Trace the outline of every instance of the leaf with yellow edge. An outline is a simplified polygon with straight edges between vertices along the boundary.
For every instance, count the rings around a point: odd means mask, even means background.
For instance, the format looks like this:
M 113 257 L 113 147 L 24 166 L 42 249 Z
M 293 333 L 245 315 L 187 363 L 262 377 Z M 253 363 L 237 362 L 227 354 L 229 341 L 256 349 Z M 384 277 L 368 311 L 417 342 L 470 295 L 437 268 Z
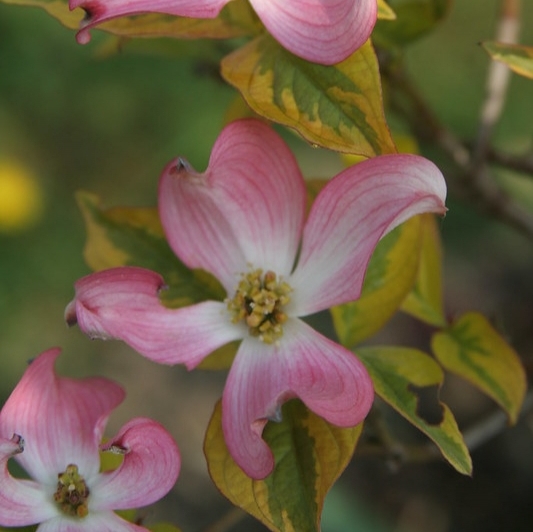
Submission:
M 58 20 L 63 25 L 70 29 L 78 29 L 81 22 L 84 16 L 84 13 L 82 9 L 71 11 L 69 9 L 67 0 L 0 0 L 4 3 L 23 6 L 40 8 L 44 10 L 50 15 Z
M 479 313 L 471 312 L 462 316 L 447 329 L 440 332 L 435 333 L 432 339 L 432 349 L 439 362 L 449 371 L 466 379 L 490 397 L 504 409 L 512 423 L 516 422 L 524 397 L 527 385 L 524 368 L 517 354 L 499 333 L 493 328 L 485 317 Z
M 385 1 L 386 0 L 378 0 L 378 9 L 377 16 L 378 14 L 378 19 L 385 20 L 392 20 L 396 19 L 396 15 L 392 9 Z
M 413 286 L 416 276 L 419 261 L 421 242 L 421 222 L 418 215 L 399 226 L 380 241 L 373 254 L 366 273 L 361 296 L 357 301 L 344 304 L 331 309 L 335 329 L 341 344 L 347 347 L 351 347 L 374 334 L 391 318 Z
M 101 205 L 98 196 L 85 192 L 78 192 L 76 198 L 86 224 L 87 240 L 84 251 L 84 256 L 89 267 L 96 271 L 113 267 L 132 265 L 158 271 L 164 278 L 169 288 L 161 293 L 162 301 L 170 307 L 181 307 L 208 299 L 222 300 L 225 296 L 225 292 L 216 279 L 206 272 L 199 270 L 190 270 L 177 258 L 168 245 L 155 208 L 117 208 L 104 209 Z
M 533 79 L 533 47 L 515 44 L 509 44 L 491 41 L 481 43 L 483 47 L 493 59 L 504 63 L 515 72 L 523 76 Z
M 108 21 L 97 26 L 97 28 L 119 36 L 128 37 L 159 37 L 192 38 L 230 38 L 256 34 L 260 31 L 261 25 L 258 19 L 247 0 L 234 0 L 225 6 L 217 17 L 212 19 L 197 19 L 185 17 L 179 17 L 158 13 L 143 14 L 127 17 L 122 17 Z M 41 8 L 68 28 L 78 30 L 85 13 L 81 8 L 70 12 L 67 0 L 0 0 L 6 3 Z
M 372 46 L 369 41 L 343 62 L 331 66 L 327 66 L 310 63 L 291 54 L 266 33 L 224 58 L 221 65 L 222 74 L 226 81 L 239 90 L 248 104 L 257 114 L 273 121 L 295 129 L 309 142 L 334 150 L 371 156 L 396 152 L 384 115 L 378 62 Z
M 421 215 L 422 245 L 419 265 L 415 285 L 402 304 L 401 309 L 424 322 L 440 327 L 446 326 L 446 319 L 444 314 L 442 286 L 442 246 L 435 216 L 431 214 Z
M 216 406 L 207 431 L 204 446 L 210 476 L 220 491 L 235 505 L 249 513 L 275 532 L 318 532 L 320 528 L 320 518 L 326 494 L 350 461 L 362 429 L 362 424 L 356 427 L 342 429 L 331 425 L 311 412 L 299 400 L 291 400 L 282 407 L 282 419 L 280 423 L 269 422 L 265 428 L 263 436 L 275 455 L 275 469 L 265 480 L 254 480 L 245 475 L 229 454 L 223 436 L 221 424 L 221 406 L 220 401 Z
M 398 347 L 375 346 L 357 349 L 357 355 L 366 367 L 372 379 L 376 394 L 416 427 L 429 437 L 436 444 L 447 461 L 458 471 L 463 474 L 472 474 L 472 462 L 468 451 L 451 410 L 442 402 L 438 402 L 441 411 L 441 415 L 438 423 L 430 423 L 419 414 L 418 396 L 413 392 L 413 387 L 424 389 L 434 387 L 440 388 L 444 378 L 443 372 L 439 365 L 428 355 L 415 349 Z
M 167 37 L 187 39 L 197 39 L 206 38 L 225 39 L 257 34 L 261 31 L 262 27 L 255 13 L 247 0 L 233 0 L 224 7 L 216 18 L 208 19 L 199 19 L 155 13 L 113 19 L 96 27 L 121 37 Z

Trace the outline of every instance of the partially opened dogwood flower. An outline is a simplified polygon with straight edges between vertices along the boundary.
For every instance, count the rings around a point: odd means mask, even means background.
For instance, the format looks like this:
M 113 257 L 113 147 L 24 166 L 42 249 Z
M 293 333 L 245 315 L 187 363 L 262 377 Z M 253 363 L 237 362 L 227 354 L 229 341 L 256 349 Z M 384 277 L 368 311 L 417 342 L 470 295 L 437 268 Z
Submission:
M 377 18 L 377 0 L 250 0 L 251 5 L 269 32 L 279 41 L 281 45 L 296 55 L 310 61 L 325 64 L 333 64 L 344 60 L 364 43 L 369 38 Z M 87 13 L 77 37 L 79 43 L 87 43 L 90 39 L 89 30 L 96 25 L 116 17 L 153 12 L 165 13 L 178 16 L 196 18 L 214 18 L 230 0 L 69 0 L 70 10 L 81 6 Z
M 160 179 L 159 212 L 168 241 L 177 256 L 190 268 L 203 268 L 218 278 L 228 294 L 225 301 L 207 301 L 177 310 L 163 307 L 157 294 L 165 282 L 155 272 L 133 267 L 115 268 L 90 275 L 76 282 L 76 296 L 66 309 L 66 319 L 93 337 L 122 339 L 149 359 L 168 364 L 183 363 L 191 370 L 211 352 L 232 340 L 242 340 L 228 376 L 222 399 L 222 425 L 229 452 L 250 477 L 263 478 L 273 469 L 273 455 L 261 436 L 266 421 L 279 419 L 281 403 L 298 396 L 310 409 L 336 426 L 354 426 L 364 419 L 373 402 L 373 387 L 366 370 L 353 353 L 316 332 L 299 318 L 359 298 L 367 265 L 378 241 L 401 222 L 416 214 L 426 212 L 444 213 L 445 183 L 440 171 L 428 160 L 414 155 L 389 155 L 368 160 L 346 170 L 330 181 L 316 198 L 305 224 L 306 188 L 292 152 L 272 129 L 260 121 L 250 119 L 233 122 L 222 131 L 213 149 L 206 173 L 196 173 L 182 158 L 169 163 Z
M 124 393 L 121 387 L 106 378 L 90 378 L 78 380 L 56 376 L 53 363 L 59 354 L 60 349 L 52 349 L 43 353 L 31 363 L 0 413 L 0 526 L 17 527 L 40 523 L 38 532 L 148 532 L 145 528 L 123 520 L 112 510 L 134 508 L 147 505 L 163 497 L 174 485 L 180 469 L 180 455 L 172 438 L 162 426 L 150 419 L 136 418 L 124 425 L 117 436 L 105 443 L 101 448 L 125 455 L 122 464 L 115 470 L 100 473 L 99 445 L 109 413 L 123 400 Z M 13 456 L 26 471 L 31 479 L 17 479 L 8 472 L 7 463 Z

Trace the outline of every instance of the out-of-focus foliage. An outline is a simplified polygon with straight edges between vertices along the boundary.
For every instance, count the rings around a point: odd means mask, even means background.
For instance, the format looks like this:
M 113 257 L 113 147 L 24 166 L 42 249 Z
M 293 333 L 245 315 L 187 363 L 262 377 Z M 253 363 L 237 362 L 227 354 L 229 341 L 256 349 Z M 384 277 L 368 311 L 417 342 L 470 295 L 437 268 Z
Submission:
M 445 16 L 449 9 L 451 4 L 450 0 L 391 0 L 387 3 L 394 12 L 396 16 L 394 20 L 388 20 L 378 21 L 372 36 L 373 41 L 380 47 L 389 48 L 401 47 L 419 38 L 431 30 Z

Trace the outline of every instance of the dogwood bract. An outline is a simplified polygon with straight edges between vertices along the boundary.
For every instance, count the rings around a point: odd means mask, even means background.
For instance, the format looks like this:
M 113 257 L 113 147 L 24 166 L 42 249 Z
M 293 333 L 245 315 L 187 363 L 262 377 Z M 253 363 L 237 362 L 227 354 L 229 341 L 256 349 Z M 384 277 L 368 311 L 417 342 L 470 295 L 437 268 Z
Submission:
M 145 418 L 135 418 L 122 427 L 118 435 L 101 446 L 101 450 L 111 450 L 124 455 L 122 464 L 115 470 L 100 473 L 99 446 L 108 416 L 112 410 L 122 402 L 124 393 L 121 387 L 106 378 L 88 378 L 78 380 L 55 376 L 54 363 L 60 351 L 56 348 L 44 352 L 32 362 L 0 412 L 0 526 L 17 527 L 40 523 L 38 532 L 148 532 L 145 528 L 123 520 L 113 510 L 145 506 L 163 497 L 174 485 L 180 469 L 180 456 L 176 445 L 166 430 L 156 422 Z M 7 462 L 13 456 L 30 476 L 31 480 L 14 478 L 8 471 Z
M 191 370 L 215 349 L 233 340 L 242 340 L 228 375 L 222 399 L 222 426 L 229 451 L 241 468 L 252 478 L 264 478 L 273 468 L 273 455 L 261 436 L 266 421 L 278 419 L 281 403 L 296 396 L 313 411 L 336 426 L 354 426 L 364 419 L 373 402 L 373 386 L 365 368 L 352 352 L 324 337 L 298 318 L 359 298 L 365 271 L 376 244 L 388 232 L 413 215 L 425 212 L 445 213 L 446 184 L 439 170 L 430 161 L 415 155 L 391 155 L 373 158 L 341 172 L 320 191 L 305 222 L 306 187 L 292 152 L 272 129 L 260 121 L 249 119 L 231 123 L 221 133 L 214 146 L 206 173 L 197 173 L 182 159 L 173 160 L 164 170 L 159 187 L 159 214 L 170 246 L 187 267 L 205 269 L 219 279 L 227 294 L 226 301 L 207 301 L 179 309 L 165 308 L 157 296 L 165 282 L 159 274 L 141 268 L 121 267 L 92 274 L 76 282 L 76 296 L 66 309 L 66 319 L 93 337 L 122 339 L 149 359 L 168 364 L 184 363 Z
M 377 18 L 377 0 L 250 0 L 251 5 L 267 29 L 281 45 L 296 55 L 310 61 L 325 64 L 333 64 L 344 60 L 363 44 L 369 38 Z M 215 18 L 230 0 L 69 0 L 70 10 L 81 6 L 87 13 L 77 37 L 79 43 L 86 43 L 90 40 L 89 29 L 112 18 L 143 13 L 156 12 L 185 17 L 198 18 Z

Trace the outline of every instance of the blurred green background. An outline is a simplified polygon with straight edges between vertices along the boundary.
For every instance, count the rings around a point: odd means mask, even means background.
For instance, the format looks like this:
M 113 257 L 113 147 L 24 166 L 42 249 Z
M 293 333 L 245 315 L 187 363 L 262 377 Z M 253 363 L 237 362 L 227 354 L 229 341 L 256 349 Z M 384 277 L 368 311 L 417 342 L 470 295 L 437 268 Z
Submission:
M 77 46 L 73 33 L 39 10 L 0 5 L 0 165 L 17 165 L 30 183 L 20 194 L 27 205 L 35 194 L 38 218 L 14 228 L 0 225 L 0 398 L 5 399 L 23 372 L 26 360 L 55 344 L 65 349 L 58 365 L 60 372 L 76 376 L 101 373 L 122 382 L 129 395 L 110 422 L 110 433 L 133 415 L 148 415 L 165 423 L 179 442 L 183 457 L 183 472 L 176 488 L 158 514 L 173 520 L 185 531 L 216 531 L 208 526 L 230 509 L 207 478 L 201 447 L 207 420 L 223 386 L 225 375 L 156 366 L 119 343 L 91 342 L 76 329 L 68 330 L 63 320 L 63 309 L 73 295 L 73 281 L 89 272 L 83 260 L 84 228 L 72 195 L 82 188 L 99 194 L 106 205 L 155 205 L 159 171 L 174 156 L 183 155 L 199 170 L 204 169 L 227 110 L 236 94 L 219 79 L 214 64 L 186 56 L 198 43 L 160 43 L 160 54 L 153 53 L 154 43 L 109 55 L 109 37 L 95 31 L 90 46 Z M 327 502 L 323 532 L 382 531 L 410 532 L 532 530 L 533 518 L 530 502 L 533 485 L 531 418 L 526 420 L 474 454 L 475 479 L 464 479 L 444 464 L 406 466 L 396 473 L 381 462 L 363 457 L 350 467 Z M 448 215 L 441 225 L 446 248 L 446 298 L 451 317 L 467 310 L 482 310 L 501 328 L 528 363 L 533 349 L 533 253 L 531 242 L 506 227 L 481 217 L 450 197 Z M 498 3 L 494 0 L 456 1 L 449 17 L 432 33 L 408 47 L 408 69 L 441 120 L 461 138 L 475 138 L 489 59 L 477 43 L 493 37 Z M 514 75 L 503 117 L 493 139 L 500 148 L 518 152 L 533 148 L 533 82 Z M 443 394 L 464 426 L 495 407 L 470 388 L 451 379 Z M 342 167 L 337 155 L 312 148 L 288 134 L 307 177 L 331 177 Z M 399 317 L 379 337 L 381 341 L 400 343 L 424 334 L 410 319 Z M 533 211 L 533 180 L 502 171 L 497 178 Z M 522 43 L 533 44 L 533 2 L 524 2 Z M 228 530 L 263 530 L 247 517 Z M 224 51 L 224 42 L 207 48 L 215 55 Z

